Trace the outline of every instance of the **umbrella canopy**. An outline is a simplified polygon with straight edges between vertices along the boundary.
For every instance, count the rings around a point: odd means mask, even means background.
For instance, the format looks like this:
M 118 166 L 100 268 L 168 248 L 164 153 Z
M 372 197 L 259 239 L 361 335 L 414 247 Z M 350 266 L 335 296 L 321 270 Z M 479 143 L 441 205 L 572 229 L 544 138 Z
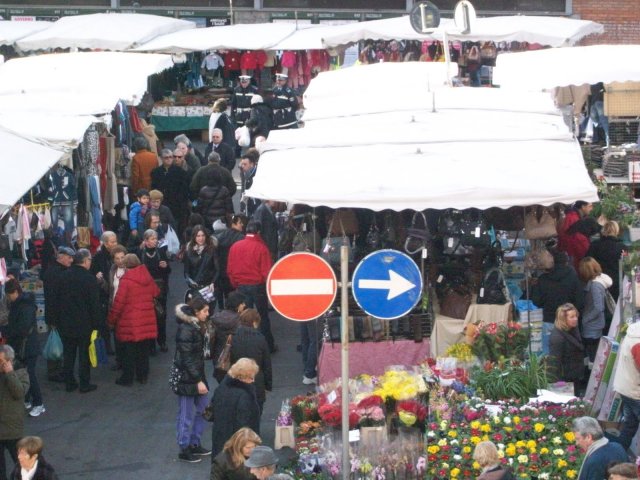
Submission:
M 383 210 L 510 207 L 540 204 L 571 203 L 577 200 L 597 201 L 597 192 L 585 168 L 580 147 L 567 128 L 548 94 L 491 89 L 439 87 L 428 90 L 426 82 L 422 81 L 393 93 L 393 101 L 382 104 L 356 79 L 367 78 L 374 85 L 389 78 L 401 78 L 408 73 L 406 64 L 378 64 L 351 68 L 351 77 L 344 71 L 324 73 L 312 81 L 307 93 L 314 99 L 304 112 L 305 128 L 296 130 L 274 131 L 260 148 L 262 153 L 257 174 L 247 194 L 252 197 L 307 204 L 311 206 L 356 207 Z M 411 66 L 414 78 L 427 78 L 431 64 L 414 62 Z M 331 91 L 332 85 L 341 85 L 341 94 L 335 99 L 320 94 Z
M 296 25 L 285 23 L 261 23 L 259 24 L 239 24 L 227 26 L 201 28 L 190 31 L 184 31 L 162 36 L 136 48 L 137 51 L 172 53 L 178 53 L 219 49 L 250 50 L 257 50 L 274 49 L 271 47 L 296 32 Z
M 560 49 L 551 49 L 499 55 L 493 75 L 493 82 L 503 87 L 510 87 L 522 89 L 539 90 L 572 85 L 634 81 L 640 81 L 640 65 L 631 59 L 640 58 L 640 45 L 594 45 Z
M 0 21 L 0 46 L 5 45 L 13 45 L 18 40 L 27 36 L 46 29 L 52 26 L 52 22 L 39 21 L 29 22 L 7 21 Z
M 160 16 L 144 14 L 110 13 L 98 13 L 94 14 L 63 17 L 54 23 L 51 27 L 18 40 L 16 44 L 17 48 L 23 51 L 42 50 L 60 48 L 98 49 L 107 50 L 129 50 L 158 36 L 182 30 L 194 29 L 196 25 L 190 21 Z
M 16 134 L 0 127 L 0 144 L 4 153 L 0 159 L 0 170 L 2 174 L 0 178 L 0 219 L 19 200 L 30 187 L 37 183 L 44 174 L 63 156 L 63 152 L 50 146 Z

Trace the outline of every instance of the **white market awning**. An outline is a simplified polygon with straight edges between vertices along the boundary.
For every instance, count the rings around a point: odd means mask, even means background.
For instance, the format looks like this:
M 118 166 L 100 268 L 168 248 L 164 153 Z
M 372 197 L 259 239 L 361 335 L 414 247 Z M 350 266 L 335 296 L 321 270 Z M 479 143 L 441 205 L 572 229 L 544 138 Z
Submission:
M 18 40 L 27 36 L 44 30 L 52 26 L 53 22 L 39 21 L 26 22 L 20 21 L 0 21 L 0 46 L 5 45 L 13 45 Z
M 318 206 L 401 210 L 406 209 L 481 208 L 572 203 L 577 200 L 598 201 L 597 192 L 586 170 L 579 145 L 565 125 L 550 96 L 542 93 L 518 93 L 495 89 L 439 87 L 428 91 L 425 82 L 418 82 L 396 92 L 394 98 L 397 108 L 390 103 L 381 109 L 373 96 L 366 102 L 367 94 L 361 94 L 362 85 L 339 71 L 322 74 L 313 80 L 308 90 L 312 97 L 334 83 L 342 85 L 340 98 L 318 97 L 305 110 L 305 127 L 297 130 L 274 131 L 260 148 L 262 152 L 257 173 L 247 196 Z M 354 78 L 363 74 L 374 84 L 388 78 L 401 78 L 405 64 L 384 64 L 356 67 L 350 70 L 362 69 Z M 426 76 L 429 64 L 415 62 L 416 75 Z M 337 112 L 333 117 L 328 114 L 333 110 Z
M 227 26 L 201 28 L 189 31 L 183 31 L 159 37 L 134 49 L 136 51 L 171 53 L 181 53 L 219 49 L 248 50 L 261 50 L 274 49 L 271 47 L 296 32 L 296 25 L 288 23 L 260 23 L 258 24 L 239 24 Z
M 5 95 L 40 93 L 55 93 L 80 94 L 87 93 L 103 97 L 120 99 L 134 104 L 138 104 L 147 89 L 147 80 L 149 75 L 160 72 L 174 65 L 169 55 L 116 52 L 78 52 L 74 53 L 50 54 L 12 59 L 0 66 L 0 96 Z
M 0 128 L 0 143 L 3 153 L 0 159 L 0 200 L 0 219 L 4 216 L 9 209 L 63 156 L 63 151 L 24 137 Z
M 99 13 L 95 14 L 62 17 L 49 28 L 16 41 L 17 48 L 22 51 L 43 50 L 59 48 L 98 49 L 107 50 L 126 50 L 134 48 L 159 36 L 182 30 L 195 29 L 196 25 L 190 21 L 161 16 L 144 14 L 114 13 Z
M 632 59 L 640 59 L 640 45 L 596 45 L 557 49 L 549 49 L 499 55 L 493 73 L 493 82 L 504 88 L 516 88 L 526 90 L 539 90 L 572 85 L 634 81 L 640 81 L 640 64 Z

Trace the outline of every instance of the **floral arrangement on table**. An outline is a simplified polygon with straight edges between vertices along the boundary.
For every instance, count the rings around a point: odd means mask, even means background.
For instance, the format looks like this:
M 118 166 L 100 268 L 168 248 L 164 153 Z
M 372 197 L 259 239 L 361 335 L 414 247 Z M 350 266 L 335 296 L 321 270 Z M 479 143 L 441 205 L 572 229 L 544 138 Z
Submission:
M 535 355 L 524 361 L 514 359 L 500 360 L 494 363 L 488 361 L 481 367 L 475 367 L 471 374 L 471 385 L 485 398 L 492 400 L 502 400 L 517 399 L 524 401 L 536 396 L 537 390 L 547 388 L 549 383 L 544 359 L 540 360 Z
M 508 322 L 504 324 L 491 323 L 485 324 L 481 323 L 476 330 L 471 347 L 472 351 L 480 360 L 485 361 L 497 362 L 498 360 L 512 358 L 523 359 L 529 343 L 529 328 L 523 328 L 518 322 Z
M 361 400 L 357 405 L 355 411 L 359 418 L 358 423 L 359 427 L 373 427 L 384 426 L 386 423 L 386 414 L 384 408 L 384 402 L 382 398 L 376 395 L 372 395 Z
M 451 357 L 455 358 L 459 362 L 466 363 L 470 363 L 476 360 L 472 347 L 466 343 L 456 343 L 449 346 L 445 352 L 445 357 Z
M 575 438 L 571 430 L 571 423 L 574 418 L 585 414 L 585 404 L 575 401 L 562 405 L 552 404 L 526 405 L 516 402 L 487 403 L 477 398 L 467 398 L 464 404 L 468 411 L 460 410 L 460 402 L 466 395 L 455 393 L 449 412 L 438 411 L 428 426 L 427 441 L 428 478 L 445 478 L 461 480 L 475 479 L 480 474 L 480 467 L 472 458 L 475 445 L 484 440 L 491 440 L 497 445 L 502 464 L 510 466 L 517 478 L 555 480 L 577 478 L 582 457 L 574 442 Z
M 291 399 L 290 405 L 291 407 L 291 414 L 295 423 L 299 425 L 305 421 L 319 421 L 320 419 L 318 412 L 318 396 L 314 394 L 309 395 L 299 395 Z

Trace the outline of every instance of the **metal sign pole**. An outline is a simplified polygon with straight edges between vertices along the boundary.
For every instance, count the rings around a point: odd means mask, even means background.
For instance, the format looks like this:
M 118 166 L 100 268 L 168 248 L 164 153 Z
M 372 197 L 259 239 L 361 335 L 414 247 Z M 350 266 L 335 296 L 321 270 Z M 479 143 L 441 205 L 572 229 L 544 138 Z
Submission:
M 348 480 L 350 475 L 349 440 L 349 391 L 348 387 L 349 383 L 349 334 L 348 321 L 349 311 L 348 298 L 349 278 L 348 263 L 349 251 L 348 247 L 343 245 L 340 252 L 341 288 L 341 372 L 342 408 L 341 412 L 342 416 L 342 480 Z

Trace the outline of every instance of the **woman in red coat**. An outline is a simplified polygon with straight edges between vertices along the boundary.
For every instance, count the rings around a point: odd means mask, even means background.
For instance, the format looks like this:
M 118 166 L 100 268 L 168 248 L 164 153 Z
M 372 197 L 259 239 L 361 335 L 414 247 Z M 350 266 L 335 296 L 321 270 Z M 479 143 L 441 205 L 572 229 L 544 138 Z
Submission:
M 122 386 L 131 386 L 135 375 L 138 381 L 142 384 L 147 382 L 149 370 L 149 340 L 155 340 L 157 336 L 157 327 L 154 298 L 160 296 L 160 291 L 150 274 L 146 266 L 140 264 L 138 257 L 133 254 L 126 254 L 124 261 L 124 265 L 127 270 L 124 276 L 120 279 L 119 286 L 109 313 L 109 324 L 111 328 L 115 328 L 116 337 L 122 346 L 122 374 L 115 383 Z
M 583 201 L 576 201 L 571 208 L 565 212 L 565 218 L 559 232 L 558 245 L 558 249 L 565 252 L 572 259 L 574 267 L 577 271 L 581 259 L 584 258 L 590 246 L 590 241 L 589 237 L 577 229 L 579 222 L 589 215 L 593 208 L 591 203 Z

